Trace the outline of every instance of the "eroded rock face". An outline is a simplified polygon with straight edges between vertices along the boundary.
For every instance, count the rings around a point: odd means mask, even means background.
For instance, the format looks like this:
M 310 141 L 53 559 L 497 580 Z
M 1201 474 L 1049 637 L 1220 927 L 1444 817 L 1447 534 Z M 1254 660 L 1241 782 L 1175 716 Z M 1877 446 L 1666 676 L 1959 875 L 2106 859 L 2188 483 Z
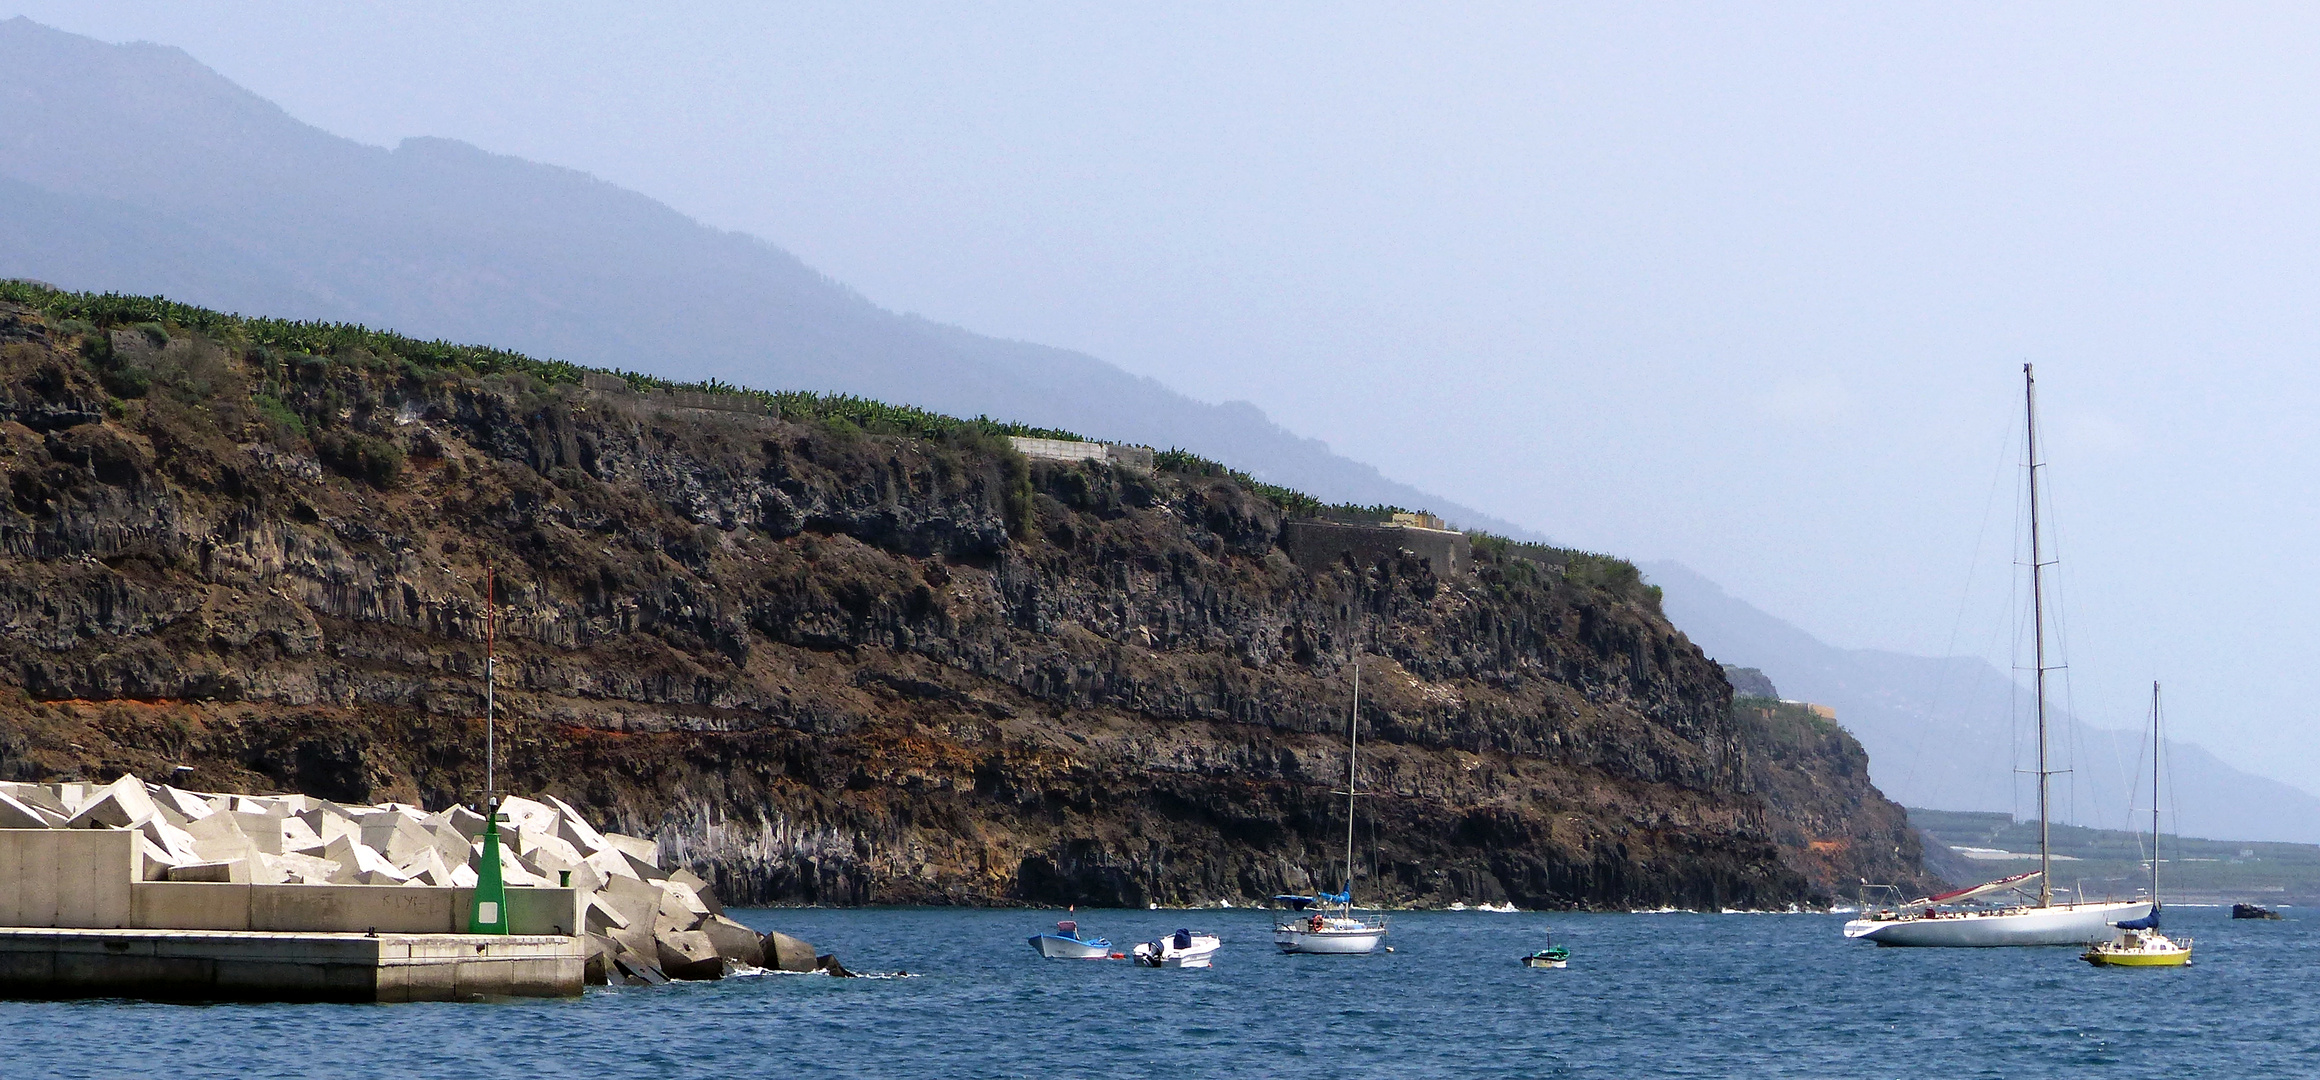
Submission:
M 653 398 L 428 369 L 363 355 L 286 356 L 255 343 L 113 334 L 88 347 L 28 310 L 0 307 L 0 678 L 15 684 L 0 733 L 0 775 L 25 778 L 190 766 L 202 787 L 293 788 L 345 800 L 471 801 L 480 787 L 485 562 L 497 568 L 501 786 L 557 794 L 621 831 L 653 836 L 732 901 L 1178 904 L 1336 886 L 1344 836 L 1344 737 L 1353 662 L 1363 665 L 1362 889 L 1383 900 L 1571 905 L 1773 905 L 1804 897 L 1804 881 L 1778 858 L 1744 768 L 1724 677 L 1635 590 L 1598 589 L 1480 544 L 1473 574 L 1444 579 L 1414 556 L 1301 571 L 1278 550 L 1282 510 L 1228 477 L 1022 462 L 984 435 L 910 439 L 806 420 L 671 407 Z M 151 380 L 141 397 L 118 398 L 125 369 Z

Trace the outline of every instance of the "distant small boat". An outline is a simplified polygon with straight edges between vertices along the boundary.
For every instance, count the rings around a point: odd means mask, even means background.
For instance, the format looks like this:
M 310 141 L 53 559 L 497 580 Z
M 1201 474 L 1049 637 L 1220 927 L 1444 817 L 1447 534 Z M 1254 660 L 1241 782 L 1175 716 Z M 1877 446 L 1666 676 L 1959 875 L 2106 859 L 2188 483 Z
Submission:
M 1034 935 L 1029 938 L 1030 946 L 1044 957 L 1052 958 L 1103 959 L 1112 957 L 1112 944 L 1103 937 L 1082 937 L 1076 922 L 1067 920 L 1057 922 L 1055 933 Z
M 1549 946 L 1526 956 L 1521 961 L 1524 966 L 1534 968 L 1562 968 L 1567 967 L 1569 956 L 1567 948 L 1560 946 Z
M 1132 960 L 1141 965 L 1151 967 L 1186 968 L 1208 968 L 1222 941 L 1214 935 L 1196 934 L 1188 929 L 1180 928 L 1174 934 L 1157 941 L 1137 944 L 1132 951 Z
M 2257 905 L 2236 902 L 2231 909 L 2231 918 L 2239 920 L 2278 920 L 2282 918 L 2277 912 Z

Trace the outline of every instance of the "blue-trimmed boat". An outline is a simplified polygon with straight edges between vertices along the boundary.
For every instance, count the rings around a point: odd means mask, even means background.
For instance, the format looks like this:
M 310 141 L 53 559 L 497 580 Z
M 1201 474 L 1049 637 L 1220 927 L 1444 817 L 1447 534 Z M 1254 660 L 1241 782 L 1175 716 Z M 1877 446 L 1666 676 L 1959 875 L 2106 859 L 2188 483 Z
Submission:
M 1107 939 L 1100 937 L 1086 937 L 1082 935 L 1075 921 L 1066 920 L 1057 922 L 1055 933 L 1034 935 L 1029 938 L 1030 946 L 1046 958 L 1105 959 L 1113 955 L 1113 946 Z

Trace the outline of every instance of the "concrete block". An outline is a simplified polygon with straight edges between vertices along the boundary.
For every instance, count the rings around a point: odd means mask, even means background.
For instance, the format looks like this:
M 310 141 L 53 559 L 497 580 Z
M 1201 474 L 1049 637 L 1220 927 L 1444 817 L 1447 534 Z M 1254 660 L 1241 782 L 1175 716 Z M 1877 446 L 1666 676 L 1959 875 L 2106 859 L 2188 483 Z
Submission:
M 558 812 L 557 835 L 571 844 L 583 855 L 603 850 L 608 846 L 602 832 L 593 827 L 584 815 L 564 801 L 548 796 L 542 800 Z
M 470 838 L 448 823 L 427 826 L 439 854 L 447 865 L 460 865 L 469 859 Z
M 437 837 L 415 818 L 398 812 L 384 811 L 366 815 L 363 821 L 361 835 L 364 844 L 385 856 L 390 863 L 401 865 L 413 859 L 421 849 L 434 850 L 437 845 Z
M 626 918 L 600 896 L 588 892 L 583 918 L 583 927 L 588 933 L 605 934 L 627 928 L 629 924 Z
M 796 938 L 777 932 L 767 932 L 760 941 L 766 961 L 762 966 L 786 972 L 808 972 L 816 970 L 817 955 L 813 946 Z
M 195 840 L 183 829 L 168 823 L 159 812 L 134 826 L 141 832 L 170 854 L 172 861 L 181 862 L 200 861 L 200 857 L 195 851 Z
M 82 806 L 102 786 L 76 782 L 67 782 L 47 786 L 61 803 L 68 816 L 77 813 Z
M 666 906 L 655 911 L 651 926 L 654 934 L 662 934 L 689 931 L 697 929 L 702 917 L 680 910 L 673 911 Z
M 157 805 L 173 809 L 189 821 L 204 819 L 216 811 L 203 796 L 167 785 L 150 785 L 148 791 L 149 797 L 153 798 Z
M 284 822 L 292 819 L 230 809 L 221 811 L 204 821 L 212 828 L 218 827 L 217 823 L 228 821 L 251 843 L 255 850 L 268 854 L 279 855 L 284 852 Z M 202 830 L 189 826 L 187 831 L 194 834 L 198 840 L 203 835 Z M 302 831 L 305 827 L 302 821 L 297 824 Z
M 0 829 L 43 829 L 51 827 L 52 823 L 49 816 L 29 803 L 20 800 L 10 793 L 0 792 Z
M 668 880 L 691 888 L 706 910 L 707 914 L 723 914 L 723 909 L 712 888 L 706 881 L 688 869 L 680 868 L 670 872 Z
M 742 924 L 721 916 L 712 916 L 702 922 L 697 930 L 710 939 L 720 956 L 735 963 L 755 968 L 765 967 L 765 956 L 761 936 Z
M 72 816 L 71 812 L 58 797 L 53 786 L 10 782 L 0 789 L 24 804 L 51 814 L 59 824 Z
M 608 880 L 597 894 L 601 901 L 619 913 L 624 925 L 651 925 L 661 905 L 662 892 L 657 886 L 632 877 L 621 877 Z
M 430 846 L 421 850 L 420 854 L 409 861 L 397 865 L 414 882 L 439 886 L 449 886 L 453 884 L 451 870 L 434 847 Z
M 587 957 L 584 968 L 584 982 L 588 985 L 609 985 L 613 972 L 613 958 L 619 946 L 611 939 L 600 934 L 593 933 L 586 936 Z
M 142 831 L 122 830 L 132 836 L 138 853 L 137 872 L 134 880 L 145 881 L 161 881 L 167 879 L 167 871 L 177 865 L 178 859 L 155 843 Z M 196 861 L 189 857 L 186 861 Z
M 243 829 L 238 816 L 229 812 L 216 814 L 187 823 L 185 831 L 191 839 L 193 854 L 204 860 L 218 862 L 240 859 L 255 861 L 255 856 L 261 849 Z
M 280 856 L 259 855 L 258 864 L 279 875 L 282 882 L 319 885 L 329 883 L 341 873 L 341 867 L 335 860 L 295 853 L 287 853 Z
M 635 949 L 621 942 L 613 955 L 614 971 L 619 974 L 624 985 L 662 985 L 670 980 L 661 970 L 656 958 L 649 958 L 646 952 Z M 652 952 L 657 955 L 657 948 L 653 948 Z
M 473 889 L 479 882 L 479 876 L 473 867 L 465 864 L 452 867 L 451 874 L 451 884 L 456 887 Z
M 674 931 L 654 936 L 661 970 L 672 979 L 699 981 L 714 980 L 724 977 L 725 965 L 712 940 L 701 931 Z
M 281 853 L 312 850 L 319 852 L 327 843 L 302 816 L 285 816 L 279 820 L 279 831 L 281 838 Z
M 590 854 L 585 861 L 597 873 L 598 877 L 608 881 L 613 878 L 620 877 L 641 880 L 633 867 L 625 856 L 616 851 L 607 850 Z
M 503 831 L 520 830 L 526 828 L 535 828 L 552 833 L 556 827 L 556 811 L 541 802 L 518 796 L 509 796 L 502 799 L 499 808 Z
M 325 849 L 324 857 L 339 864 L 339 872 L 332 880 L 332 884 L 399 884 L 408 880 L 408 875 L 398 869 L 382 855 L 349 836 L 342 836 L 329 844 Z
M 514 835 L 520 851 L 535 864 L 544 868 L 551 865 L 561 869 L 569 869 L 582 863 L 586 857 L 574 845 L 552 832 L 533 826 L 528 826 Z
M 659 880 L 668 876 L 657 862 L 657 845 L 652 841 L 617 833 L 603 833 L 609 846 L 620 853 L 637 876 L 646 880 Z
M 120 780 L 95 791 L 81 803 L 67 823 L 71 828 L 127 828 L 153 818 L 159 812 L 142 784 L 133 776 L 123 776 Z
M 432 827 L 449 826 L 461 834 L 465 840 L 471 841 L 481 836 L 484 825 L 483 816 L 464 806 L 454 806 L 431 816 L 427 823 Z
M 662 898 L 659 909 L 673 918 L 688 920 L 688 928 L 711 914 L 707 906 L 690 886 L 668 878 L 659 883 L 662 890 Z

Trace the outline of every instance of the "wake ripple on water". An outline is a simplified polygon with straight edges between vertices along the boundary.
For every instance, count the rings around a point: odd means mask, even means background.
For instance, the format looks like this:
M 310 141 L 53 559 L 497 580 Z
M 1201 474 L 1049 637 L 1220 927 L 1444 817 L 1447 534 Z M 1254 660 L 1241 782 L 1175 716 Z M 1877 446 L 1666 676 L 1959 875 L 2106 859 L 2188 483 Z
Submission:
M 1290 1077 L 1773 1077 L 2298 1076 L 2320 1071 L 2320 1013 L 2305 990 L 2320 944 L 2303 922 L 2231 924 L 2218 909 L 2169 909 L 2169 919 L 2198 938 L 2198 963 L 2178 971 L 2102 971 L 2083 965 L 2072 950 L 1882 950 L 1839 938 L 1840 916 L 1409 913 L 1393 917 L 1394 955 L 1331 958 L 1279 955 L 1264 911 L 1081 911 L 1083 925 L 1121 941 L 1156 935 L 1190 921 L 1227 939 L 1212 971 L 1155 971 L 1116 961 L 1041 961 L 1022 940 L 1052 918 L 1040 912 L 907 909 L 735 912 L 752 926 L 779 926 L 865 969 L 909 970 L 909 978 L 758 977 L 645 989 L 594 990 L 573 1001 L 378 1006 L 160 1005 L 129 1002 L 0 1003 L 0 1077 L 212 1076 L 265 1078 L 684 1077 Z M 1570 969 L 1530 970 L 1516 964 L 1547 927 L 1574 952 Z

